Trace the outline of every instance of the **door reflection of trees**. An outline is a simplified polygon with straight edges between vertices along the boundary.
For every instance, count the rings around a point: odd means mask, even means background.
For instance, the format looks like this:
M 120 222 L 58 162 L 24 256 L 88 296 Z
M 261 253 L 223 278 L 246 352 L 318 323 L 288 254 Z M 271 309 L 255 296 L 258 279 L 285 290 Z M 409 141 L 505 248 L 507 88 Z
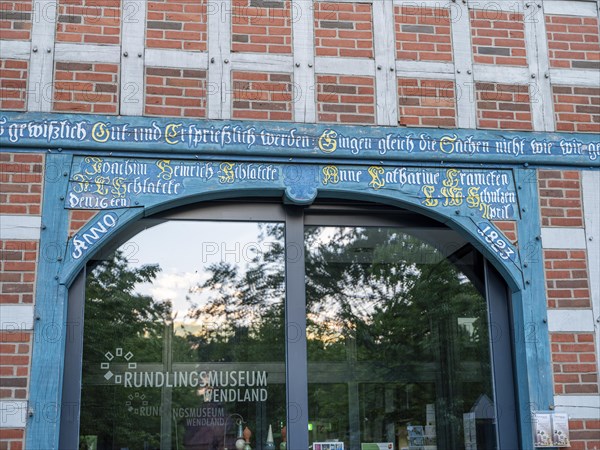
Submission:
M 305 227 L 307 339 L 309 363 L 309 415 L 333 419 L 327 437 L 341 436 L 355 449 L 360 441 L 396 441 L 398 424 L 425 422 L 425 404 L 435 404 L 438 448 L 463 448 L 462 417 L 483 393 L 492 398 L 486 301 L 470 280 L 457 268 L 462 265 L 477 273 L 480 260 L 474 251 L 466 252 L 459 261 L 451 262 L 446 254 L 418 238 L 389 227 Z M 119 447 L 119 436 L 126 436 L 129 449 L 166 448 L 159 431 L 171 430 L 170 448 L 194 448 L 233 447 L 233 443 L 222 442 L 227 433 L 221 428 L 213 437 L 193 438 L 184 421 L 173 417 L 169 427 L 165 427 L 165 401 L 173 408 L 198 408 L 198 389 L 174 388 L 166 399 L 164 391 L 148 388 L 139 390 L 149 404 L 162 405 L 161 414 L 135 415 L 121 405 L 129 393 L 121 386 L 108 385 L 100 380 L 97 368 L 106 348 L 123 347 L 134 353 L 138 365 L 194 370 L 199 362 L 226 370 L 253 370 L 258 366 L 269 370 L 269 405 L 227 404 L 226 415 L 240 414 L 254 430 L 256 447 L 262 447 L 267 420 L 279 431 L 285 423 L 285 266 L 284 226 L 264 223 L 260 238 L 272 242 L 267 251 L 254 253 L 241 264 L 220 261 L 203 268 L 208 277 L 190 290 L 202 297 L 202 303 L 190 303 L 186 320 L 200 326 L 187 329 L 171 325 L 172 306 L 135 292 L 136 284 L 152 282 L 160 270 L 159 266 L 130 267 L 120 253 L 98 265 L 88 278 L 84 349 L 84 363 L 81 424 L 82 434 L 99 435 L 98 449 Z M 195 439 L 196 445 L 183 445 Z

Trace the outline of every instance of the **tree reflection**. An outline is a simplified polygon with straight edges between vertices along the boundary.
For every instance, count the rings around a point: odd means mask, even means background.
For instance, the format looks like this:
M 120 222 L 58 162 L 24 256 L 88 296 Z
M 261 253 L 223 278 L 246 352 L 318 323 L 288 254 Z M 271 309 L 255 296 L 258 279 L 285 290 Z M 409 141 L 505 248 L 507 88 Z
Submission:
M 454 449 L 462 446 L 462 417 L 483 393 L 492 398 L 489 362 L 487 311 L 485 299 L 448 256 L 423 240 L 392 227 L 306 227 L 305 232 L 305 262 L 310 414 L 338 424 L 330 428 L 331 437 L 349 438 L 350 411 L 362 402 L 361 413 L 371 421 L 357 424 L 365 437 L 382 443 L 397 424 L 425 422 L 425 405 L 436 404 L 439 449 Z M 218 363 L 245 370 L 259 363 L 271 363 L 270 370 L 280 374 L 279 386 L 269 383 L 269 399 L 266 405 L 235 404 L 221 405 L 230 414 L 241 414 L 256 434 L 255 448 L 261 449 L 269 423 L 278 431 L 285 422 L 285 267 L 284 226 L 262 223 L 259 241 L 271 243 L 265 250 L 248 253 L 248 258 L 240 263 L 222 261 L 202 267 L 206 280 L 192 287 L 186 320 L 197 325 L 174 330 L 172 305 L 135 292 L 140 283 L 152 283 L 161 269 L 156 265 L 132 268 L 118 251 L 112 259 L 99 263 L 87 279 L 81 426 L 82 434 L 99 436 L 98 449 L 121 448 L 149 450 L 166 446 L 159 433 L 166 428 L 160 414 L 136 415 L 125 405 L 132 391 L 100 380 L 98 366 L 106 360 L 106 351 L 123 347 L 134 354 L 136 363 L 155 364 L 161 371 L 175 363 Z M 222 441 L 228 430 L 221 428 L 208 438 L 207 432 L 189 429 L 182 420 L 174 420 L 169 429 L 183 440 L 183 448 L 208 450 L 227 445 Z M 167 399 L 171 408 L 193 408 L 203 404 L 198 390 L 177 388 L 166 397 L 160 389 L 144 388 L 136 390 L 150 404 L 164 406 Z M 472 250 L 467 265 L 475 266 L 478 260 Z M 198 444 L 203 434 L 207 445 Z M 317 374 L 320 382 L 310 381 Z M 354 388 L 357 397 L 349 398 Z
M 392 391 L 381 391 L 380 395 L 405 396 L 410 390 L 412 397 L 409 408 L 382 415 L 377 440 L 385 436 L 385 422 L 402 422 L 425 423 L 425 404 L 435 404 L 438 415 L 439 448 L 455 449 L 462 444 L 462 415 L 471 408 L 483 393 L 492 398 L 486 301 L 474 285 L 445 254 L 423 240 L 394 228 L 308 227 L 305 232 L 306 268 L 307 333 L 310 380 L 313 372 L 324 384 L 316 384 L 309 390 L 314 407 L 313 415 L 327 417 L 335 423 L 348 420 L 348 398 L 339 392 L 349 392 L 340 385 L 340 374 L 356 373 L 355 383 L 377 383 L 393 387 Z M 247 270 L 241 271 L 232 264 L 219 263 L 208 267 L 211 277 L 197 289 L 211 294 L 207 303 L 193 312 L 194 317 L 210 318 L 222 324 L 221 332 L 210 340 L 196 336 L 190 339 L 202 340 L 202 348 L 214 350 L 213 359 L 254 361 L 283 359 L 283 304 L 280 300 L 284 294 L 284 247 L 276 246 L 261 259 L 257 257 L 249 261 Z M 264 226 L 263 233 L 282 239 L 282 227 Z M 467 265 L 476 265 L 475 250 L 470 250 Z M 368 378 L 361 378 L 361 366 L 368 372 Z M 324 437 L 340 436 L 332 432 Z M 328 365 L 313 365 L 320 362 Z
M 275 224 L 261 224 L 260 243 L 269 238 L 269 244 L 263 252 L 258 248 L 246 254 L 249 258 L 241 264 L 224 261 L 208 265 L 204 270 L 210 275 L 206 281 L 192 288 L 191 292 L 202 295 L 203 305 L 191 305 L 187 316 L 204 325 L 200 331 L 186 334 L 187 339 L 197 350 L 200 361 L 284 361 L 285 357 L 284 298 L 285 294 L 284 277 L 285 269 L 284 265 L 283 226 Z
M 135 355 L 137 361 L 161 361 L 164 323 L 171 313 L 171 304 L 153 301 L 152 297 L 135 293 L 135 288 L 139 283 L 152 282 L 160 270 L 157 264 L 135 268 L 129 266 L 122 252 L 117 251 L 111 259 L 99 262 L 87 278 L 84 334 L 81 423 L 82 436 L 97 436 L 97 449 L 111 449 L 117 446 L 119 436 L 126 437 L 132 448 L 159 448 L 159 435 L 152 431 L 152 423 L 160 428 L 159 418 L 138 416 L 134 414 L 114 415 L 124 411 L 128 393 L 119 386 L 102 385 L 98 378 L 100 364 L 110 362 L 106 356 L 108 351 L 115 357 L 116 349 L 120 348 Z M 146 402 L 151 402 L 155 393 L 148 390 L 142 393 Z

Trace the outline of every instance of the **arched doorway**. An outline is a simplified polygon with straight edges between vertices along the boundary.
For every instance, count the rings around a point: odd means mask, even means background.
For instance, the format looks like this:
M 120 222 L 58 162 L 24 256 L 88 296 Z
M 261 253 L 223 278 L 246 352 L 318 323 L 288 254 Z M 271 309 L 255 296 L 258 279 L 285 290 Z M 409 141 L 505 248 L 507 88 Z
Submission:
M 306 208 L 275 203 L 213 203 L 161 213 L 137 223 L 116 253 L 105 253 L 89 267 L 87 279 L 80 277 L 70 290 L 69 311 L 86 317 L 84 329 L 67 341 L 67 359 L 63 399 L 81 400 L 80 419 L 62 421 L 61 448 L 202 449 L 234 448 L 242 425 L 252 449 L 268 449 L 269 426 L 277 446 L 287 438 L 287 448 L 322 450 L 393 448 L 414 450 L 517 448 L 517 418 L 514 394 L 508 294 L 498 274 L 466 239 L 448 227 L 411 211 L 364 203 L 321 200 Z M 82 390 L 72 381 L 82 376 Z M 161 271 L 143 265 L 158 264 Z

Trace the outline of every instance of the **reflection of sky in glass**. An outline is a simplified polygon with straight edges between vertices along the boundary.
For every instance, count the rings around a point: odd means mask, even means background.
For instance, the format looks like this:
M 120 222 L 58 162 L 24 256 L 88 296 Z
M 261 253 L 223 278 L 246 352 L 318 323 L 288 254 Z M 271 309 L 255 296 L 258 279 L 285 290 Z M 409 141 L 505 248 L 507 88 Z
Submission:
M 258 238 L 261 232 L 259 223 L 248 222 L 174 221 L 170 221 L 142 231 L 120 247 L 132 267 L 138 267 L 149 264 L 158 264 L 161 269 L 153 283 L 141 283 L 136 288 L 136 292 L 146 295 L 150 295 L 157 301 L 171 301 L 179 323 L 184 320 L 191 303 L 202 304 L 204 297 L 193 288 L 208 279 L 207 267 L 221 261 L 231 263 L 245 269 L 249 260 L 259 252 L 267 252 L 273 243 L 272 237 L 265 241 Z

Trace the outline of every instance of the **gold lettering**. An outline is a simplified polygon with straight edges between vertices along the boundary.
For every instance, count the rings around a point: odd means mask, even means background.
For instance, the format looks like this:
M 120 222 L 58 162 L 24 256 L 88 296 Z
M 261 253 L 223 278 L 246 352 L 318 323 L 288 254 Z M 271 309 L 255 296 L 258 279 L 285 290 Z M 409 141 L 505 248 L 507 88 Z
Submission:
M 446 173 L 446 178 L 442 182 L 443 188 L 440 189 L 441 194 L 445 197 L 444 206 L 459 206 L 463 203 L 462 188 L 458 187 L 459 183 L 457 176 L 459 174 L 459 170 L 455 169 L 449 169 Z
M 323 167 L 322 171 L 324 176 L 323 181 L 322 181 L 325 186 L 329 183 L 333 184 L 337 184 L 339 181 L 339 171 L 337 167 L 335 166 L 330 165 L 330 166 Z
M 90 176 L 101 172 L 103 160 L 101 158 L 97 157 L 87 157 L 84 159 L 85 163 L 89 164 L 89 167 L 86 168 L 85 173 Z
M 97 122 L 92 129 L 91 136 L 94 141 L 102 143 L 107 142 L 110 136 L 107 125 L 102 122 Z
M 378 190 L 385 186 L 385 181 L 379 177 L 384 174 L 384 169 L 380 166 L 371 166 L 368 170 L 369 175 L 371 176 L 371 180 L 368 185 L 374 189 L 374 190 Z
M 435 192 L 435 187 L 432 185 L 425 185 L 422 187 L 422 191 L 426 198 L 421 202 L 426 206 L 431 207 L 435 207 L 439 205 L 439 200 L 433 197 L 433 195 Z
M 455 148 L 455 141 L 459 138 L 456 134 L 452 137 L 448 136 L 443 136 L 440 140 L 440 150 L 444 153 L 450 154 L 454 152 Z M 445 146 L 448 145 L 448 147 Z
M 484 219 L 489 219 L 490 205 L 483 202 L 479 193 L 480 187 L 472 187 L 468 189 L 468 195 L 466 199 L 466 202 L 469 208 L 477 209 L 481 212 Z
M 168 180 L 172 179 L 173 175 L 173 169 L 170 164 L 170 160 L 159 160 L 156 162 L 156 166 L 162 171 L 157 176 L 162 179 L 164 180 Z
M 94 180 L 96 187 L 96 192 L 101 195 L 105 195 L 108 194 L 108 186 L 110 182 L 110 178 L 106 177 L 99 176 L 94 179 Z
M 113 186 L 111 190 L 111 194 L 116 198 L 124 198 L 126 194 L 126 186 L 125 179 L 121 177 L 114 179 L 112 184 Z
M 325 153 L 332 153 L 336 150 L 337 146 L 337 132 L 334 130 L 325 130 L 319 138 L 318 145 L 321 151 Z
M 466 199 L 467 205 L 471 208 L 479 208 L 479 207 L 481 203 L 481 198 L 479 194 L 479 187 L 472 187 L 468 189 L 468 195 Z
M 167 125 L 165 131 L 165 139 L 167 143 L 173 145 L 178 143 L 179 130 L 182 126 L 182 124 L 173 124 L 173 123 Z
M 89 182 L 87 178 L 82 174 L 75 174 L 72 178 L 75 182 L 73 186 L 73 190 L 75 193 L 79 193 L 86 192 L 89 190 Z
M 235 175 L 233 169 L 235 165 L 235 163 L 225 163 L 225 162 L 220 164 L 220 169 L 223 175 L 219 175 L 219 182 L 223 184 L 227 184 L 235 182 L 234 181 Z

